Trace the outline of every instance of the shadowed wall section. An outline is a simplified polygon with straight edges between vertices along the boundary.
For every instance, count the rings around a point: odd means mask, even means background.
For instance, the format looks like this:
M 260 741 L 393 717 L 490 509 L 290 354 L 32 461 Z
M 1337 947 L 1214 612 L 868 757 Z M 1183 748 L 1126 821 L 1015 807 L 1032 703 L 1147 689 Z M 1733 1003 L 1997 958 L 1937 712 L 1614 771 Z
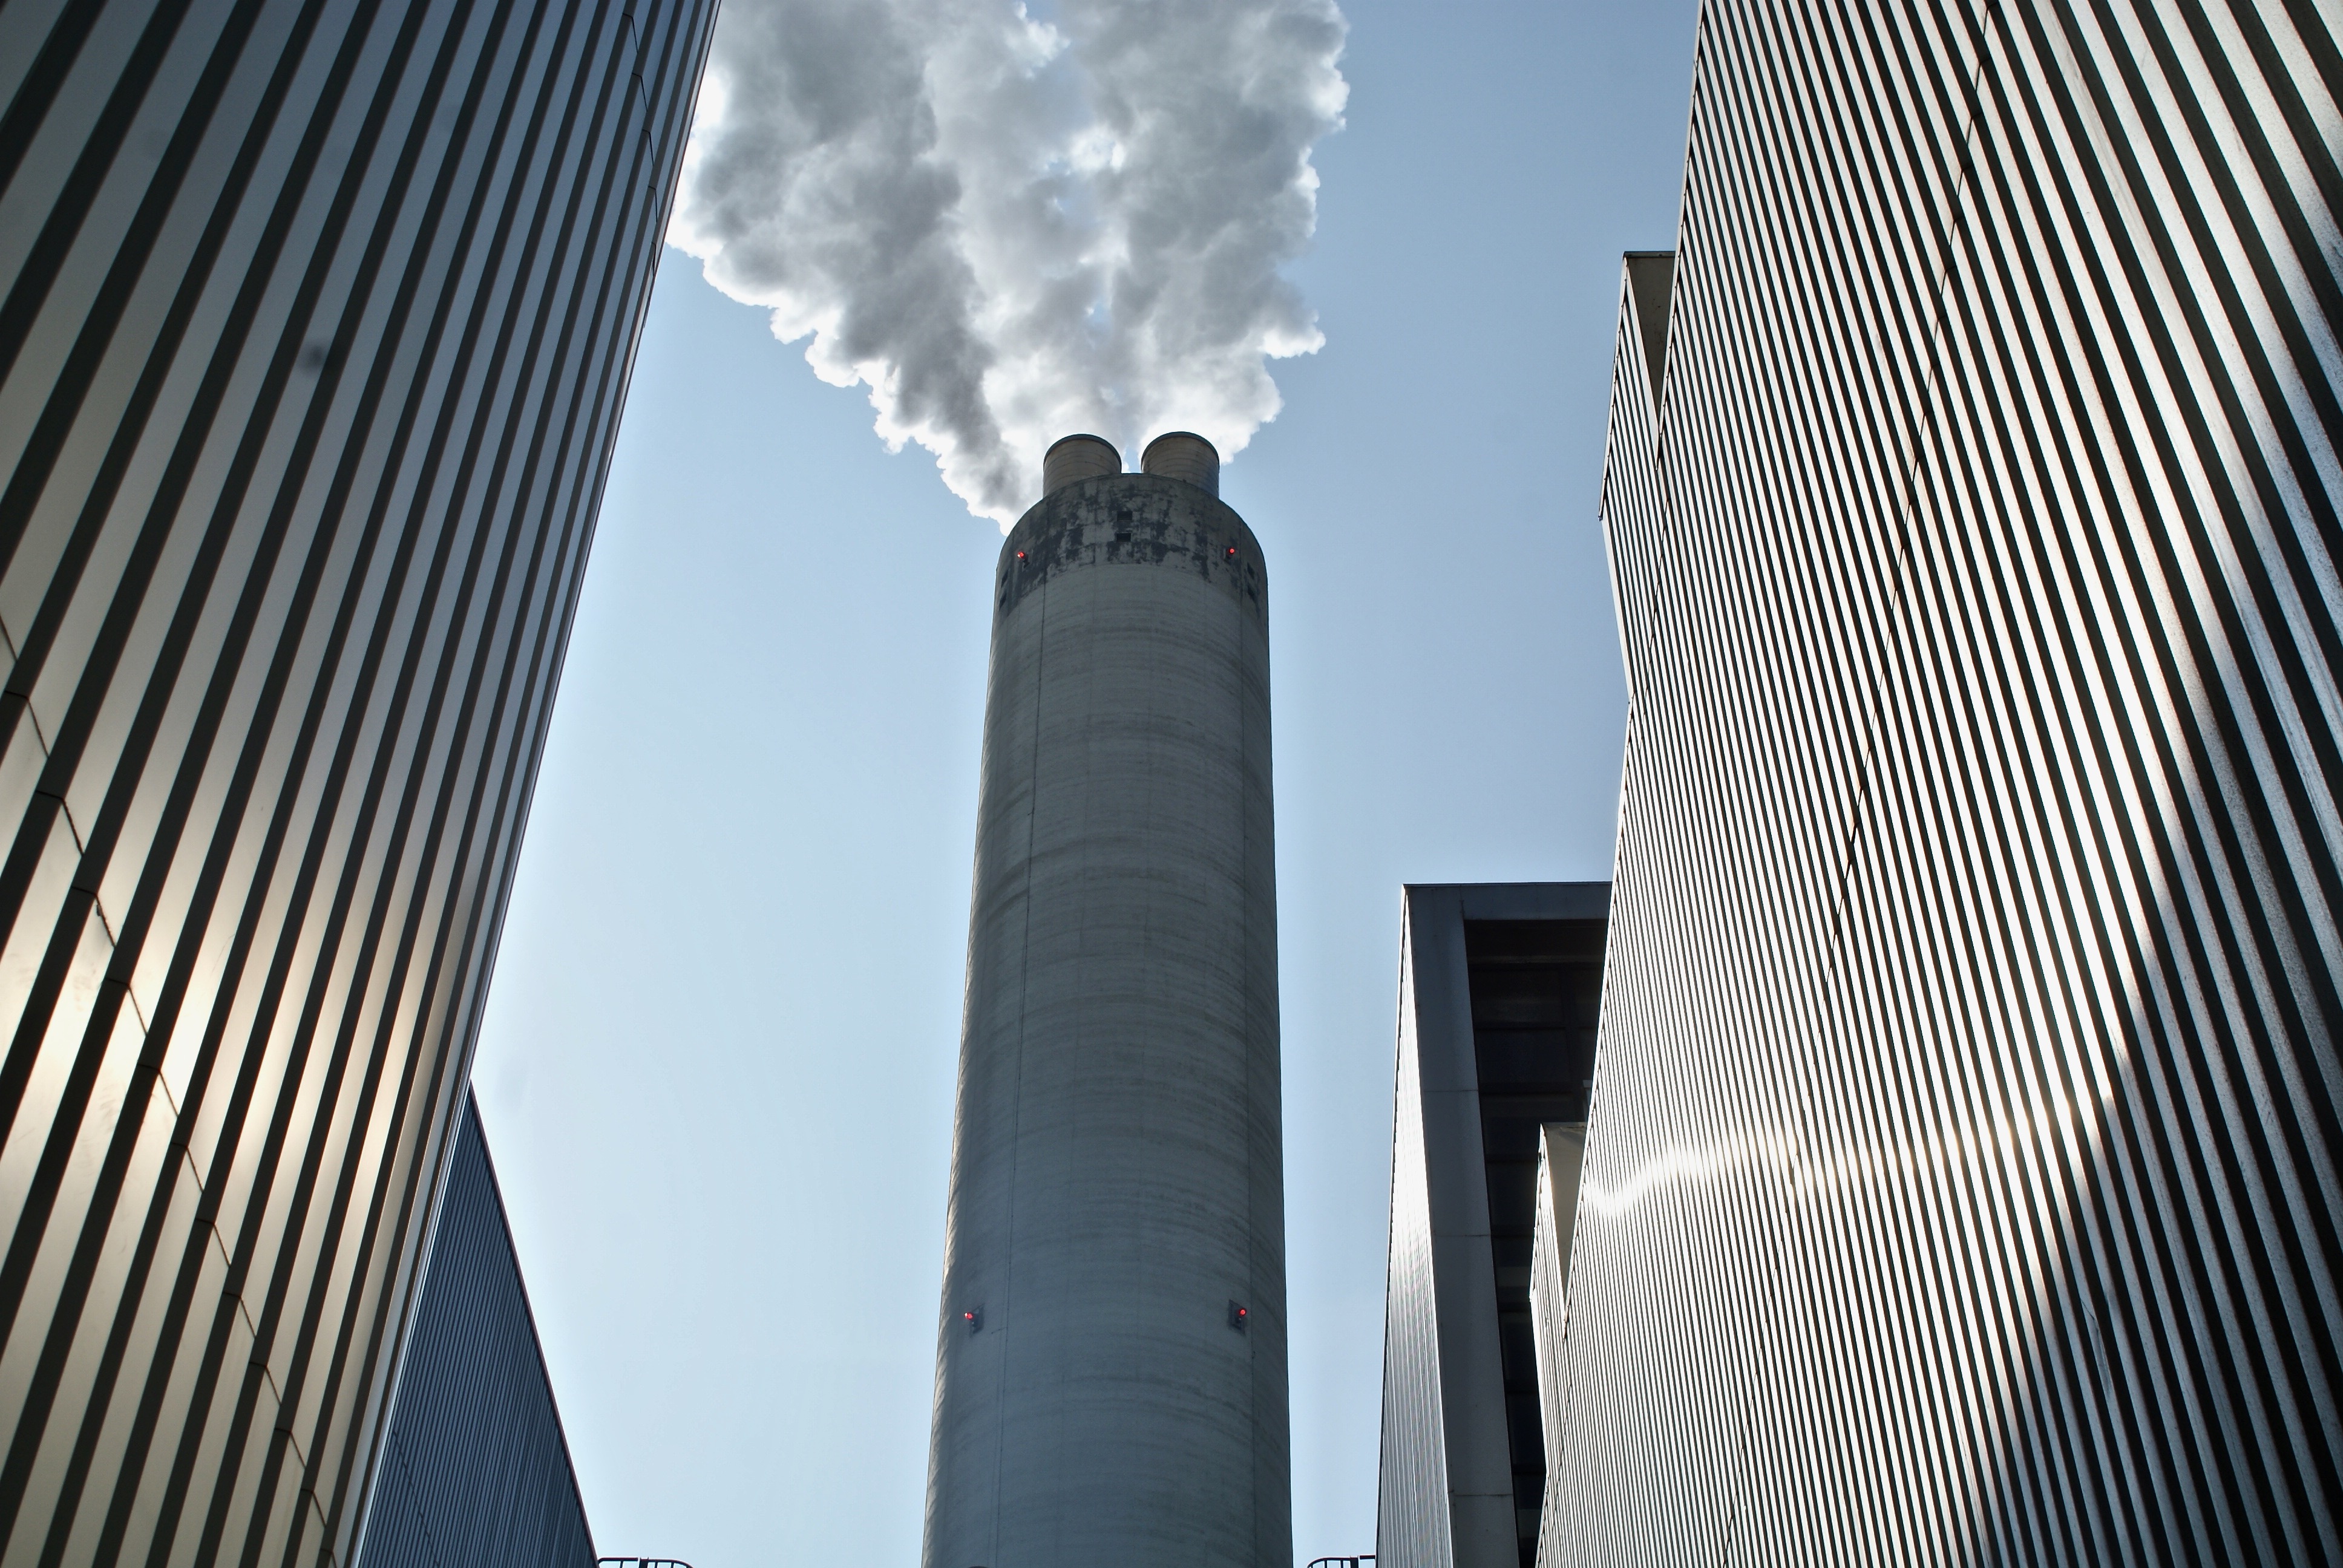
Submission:
M 1554 1358 L 1537 1328 L 1539 1250 L 1556 1282 L 1568 1271 L 1567 1240 L 1541 1217 L 1542 1152 L 1552 1132 L 1575 1147 L 1586 1116 L 1601 1000 L 1609 885 L 1603 883 L 1409 885 L 1403 890 L 1376 1557 L 1385 1568 L 1533 1568 L 1549 1473 L 1547 1444 Z
M 116 1 L 0 7 L 0 1556 L 10 1563 L 346 1563 L 447 1150 L 709 29 L 714 0 Z
M 370 1498 L 357 1559 L 361 1568 L 454 1568 L 469 1563 L 510 1568 L 594 1568 L 595 1553 L 477 1107 L 468 1093 L 427 1261 L 409 1344 L 402 1357 L 379 1475 Z

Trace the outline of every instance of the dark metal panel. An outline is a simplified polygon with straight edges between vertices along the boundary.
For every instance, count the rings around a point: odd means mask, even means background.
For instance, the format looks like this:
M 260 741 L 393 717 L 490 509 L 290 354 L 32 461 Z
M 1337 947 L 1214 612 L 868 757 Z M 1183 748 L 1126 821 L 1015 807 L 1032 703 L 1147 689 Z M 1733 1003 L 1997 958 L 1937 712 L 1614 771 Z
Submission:
M 595 1554 L 476 1106 L 468 1095 L 392 1407 L 379 1481 L 370 1503 L 358 1553 L 358 1568 L 439 1568 L 457 1563 L 497 1563 L 508 1568 L 590 1568 Z
M 1513 1485 L 1513 1523 L 1521 1568 L 1534 1563 L 1548 1471 L 1531 1297 L 1541 1132 L 1548 1122 L 1584 1123 L 1589 1102 L 1601 1004 L 1605 920 L 1591 910 L 1571 918 L 1477 918 L 1469 904 L 1463 925 L 1466 961 L 1496 1323 Z M 1606 891 L 1603 884 L 1565 884 L 1582 896 Z

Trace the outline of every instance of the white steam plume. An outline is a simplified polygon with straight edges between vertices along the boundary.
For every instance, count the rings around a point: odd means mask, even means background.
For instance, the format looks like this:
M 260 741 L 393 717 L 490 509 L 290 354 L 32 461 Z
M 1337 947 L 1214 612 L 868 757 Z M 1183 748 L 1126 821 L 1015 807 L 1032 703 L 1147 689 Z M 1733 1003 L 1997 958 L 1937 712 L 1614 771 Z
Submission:
M 1005 0 L 726 0 L 669 235 L 734 299 L 771 307 L 773 332 L 786 342 L 811 335 L 807 359 L 832 385 L 868 385 L 880 437 L 929 448 L 955 495 L 1006 528 L 1038 494 L 1041 451 L 1056 436 L 1087 429 L 1131 448 L 1164 428 L 1195 429 L 1232 457 L 1282 405 L 1263 360 L 1313 351 L 1322 341 L 1311 309 L 1278 269 L 1302 251 L 1315 226 L 1314 142 L 1338 127 L 1348 88 L 1336 66 L 1347 27 L 1334 0 L 1059 0 L 1046 21 Z

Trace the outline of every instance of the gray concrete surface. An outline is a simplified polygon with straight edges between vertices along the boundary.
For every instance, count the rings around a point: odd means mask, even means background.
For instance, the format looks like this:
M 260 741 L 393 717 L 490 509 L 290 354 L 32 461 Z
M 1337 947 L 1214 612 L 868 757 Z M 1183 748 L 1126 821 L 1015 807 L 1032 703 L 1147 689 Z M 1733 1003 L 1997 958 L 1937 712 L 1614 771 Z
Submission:
M 1102 437 L 1086 433 L 1067 436 L 1053 443 L 1044 455 L 1042 488 L 1044 497 L 1081 479 L 1120 474 L 1123 470 L 1120 450 Z
M 1220 460 L 1216 448 L 1202 437 L 1190 432 L 1177 431 L 1160 435 L 1149 443 L 1142 455 L 1141 467 L 1143 472 L 1192 483 L 1217 497 Z
M 1004 541 L 997 578 L 924 1550 L 927 1568 L 1284 1568 L 1291 1563 L 1277 973 L 1265 577 L 1260 548 L 1239 517 L 1195 484 L 1142 473 L 1073 479 L 1044 497 Z

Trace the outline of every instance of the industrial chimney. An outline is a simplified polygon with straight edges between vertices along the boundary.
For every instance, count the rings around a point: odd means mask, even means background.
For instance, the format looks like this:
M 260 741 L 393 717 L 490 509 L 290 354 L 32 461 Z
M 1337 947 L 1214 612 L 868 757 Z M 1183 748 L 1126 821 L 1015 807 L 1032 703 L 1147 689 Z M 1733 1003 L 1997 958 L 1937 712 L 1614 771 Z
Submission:
M 1290 1568 L 1291 1550 L 1276 932 L 1265 576 L 1258 542 L 1217 494 L 1218 454 L 1202 437 L 1178 432 L 1150 444 L 1141 474 L 1123 474 L 1114 447 L 1094 437 L 1067 437 L 1045 458 L 1045 493 L 1003 542 L 995 594 L 923 1560 L 928 1568 Z

